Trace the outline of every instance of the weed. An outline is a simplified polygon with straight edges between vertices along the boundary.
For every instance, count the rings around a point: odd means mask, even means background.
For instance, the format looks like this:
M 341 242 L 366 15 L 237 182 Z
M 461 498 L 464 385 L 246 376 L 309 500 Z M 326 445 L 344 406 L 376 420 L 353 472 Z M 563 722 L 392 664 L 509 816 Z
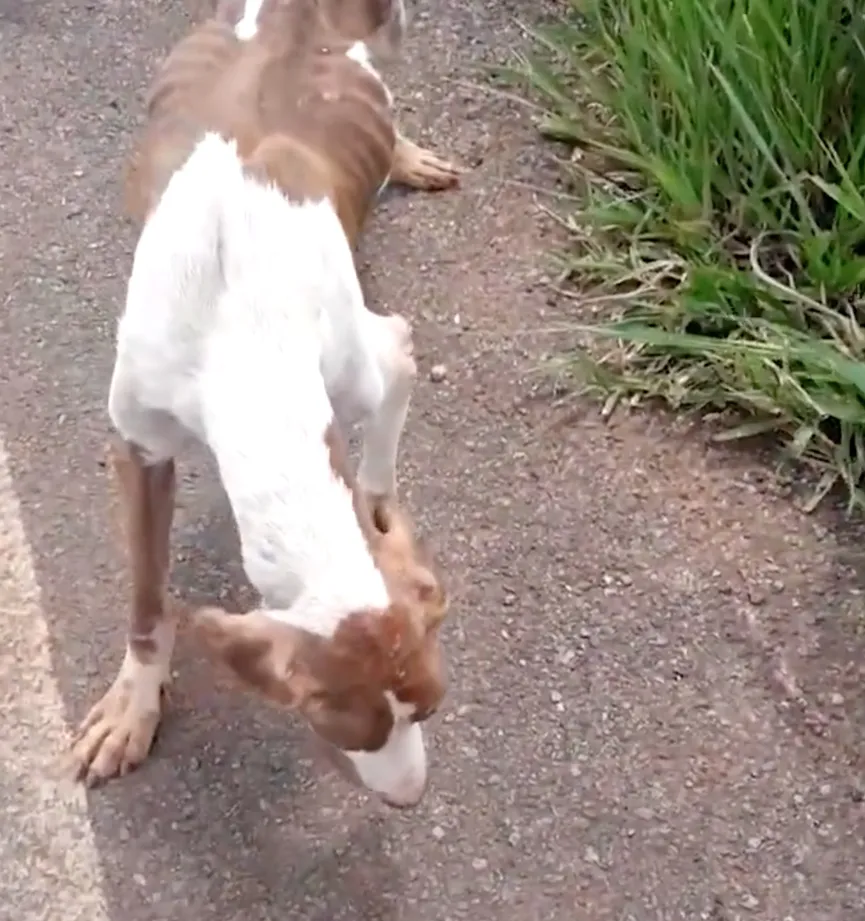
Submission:
M 853 507 L 865 503 L 860 484 L 865 468 L 865 23 L 865 0 L 572 0 L 563 20 L 533 33 L 535 53 L 520 58 L 516 69 L 545 107 L 540 130 L 574 149 L 565 167 L 580 193 L 579 210 L 566 218 L 574 242 L 565 257 L 568 276 L 590 297 L 609 297 L 611 305 L 625 304 L 602 322 L 584 326 L 598 342 L 614 340 L 616 348 L 587 350 L 568 359 L 588 389 L 632 399 L 660 397 L 675 408 L 734 410 L 741 422 L 721 435 L 728 440 L 773 431 L 795 458 L 819 469 L 815 502 L 841 480 Z

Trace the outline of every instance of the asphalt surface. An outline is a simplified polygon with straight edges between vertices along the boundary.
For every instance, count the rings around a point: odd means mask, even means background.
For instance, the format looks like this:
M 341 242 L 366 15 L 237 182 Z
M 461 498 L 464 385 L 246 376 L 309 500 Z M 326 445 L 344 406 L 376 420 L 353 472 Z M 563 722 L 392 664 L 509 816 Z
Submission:
M 854 921 L 865 918 L 865 702 L 861 535 L 844 533 L 834 518 L 804 519 L 753 458 L 718 454 L 662 419 L 600 423 L 590 408 L 565 421 L 535 373 L 552 340 L 536 333 L 573 317 L 575 305 L 550 302 L 542 281 L 550 237 L 532 187 L 553 183 L 552 152 L 539 146 L 519 107 L 483 89 L 478 67 L 501 59 L 535 4 L 452 0 L 418 3 L 396 95 L 410 133 L 476 168 L 455 194 L 388 196 L 364 241 L 365 283 L 375 303 L 413 317 L 422 372 L 406 436 L 402 477 L 407 499 L 439 552 L 455 599 L 445 638 L 452 684 L 448 705 L 432 724 L 433 784 L 420 811 L 395 815 L 319 771 L 295 722 L 233 689 L 181 637 L 171 709 L 151 758 L 138 773 L 87 795 L 57 777 L 56 764 L 73 725 L 114 676 L 124 646 L 125 580 L 114 498 L 102 463 L 113 332 L 135 239 L 119 215 L 119 170 L 153 65 L 187 23 L 181 4 L 167 1 L 0 0 L 0 818 L 0 919 L 12 921 L 253 921 L 275 919 L 410 921 L 647 921 L 651 919 Z M 186 596 L 249 605 L 227 508 L 208 464 L 184 463 L 173 588 Z

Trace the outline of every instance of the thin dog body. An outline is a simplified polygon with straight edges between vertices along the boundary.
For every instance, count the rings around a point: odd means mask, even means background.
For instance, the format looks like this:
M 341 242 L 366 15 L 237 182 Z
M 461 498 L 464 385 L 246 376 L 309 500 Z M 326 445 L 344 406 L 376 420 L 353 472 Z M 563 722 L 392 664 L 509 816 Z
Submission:
M 245 571 L 262 598 L 262 608 L 244 616 L 208 607 L 192 614 L 206 647 L 251 689 L 298 712 L 359 782 L 393 806 L 418 803 L 428 781 L 422 722 L 439 704 L 446 689 L 437 633 L 447 607 L 443 589 L 396 499 L 398 447 L 416 374 L 409 325 L 401 316 L 379 316 L 366 308 L 352 252 L 367 214 L 388 180 L 431 190 L 454 185 L 460 171 L 404 138 L 395 127 L 391 96 L 376 68 L 398 49 L 406 18 L 401 0 L 248 0 L 220 3 L 214 15 L 173 48 L 153 83 L 144 129 L 129 163 L 126 185 L 129 212 L 141 227 L 118 335 L 108 410 L 117 435 L 112 458 L 125 519 L 132 589 L 126 652 L 117 679 L 85 718 L 71 753 L 79 776 L 90 784 L 126 773 L 146 758 L 162 714 L 162 691 L 169 682 L 177 615 L 167 599 L 176 458 L 193 439 L 212 450 L 238 527 Z M 364 428 L 357 476 L 349 468 L 340 433 L 357 422 Z

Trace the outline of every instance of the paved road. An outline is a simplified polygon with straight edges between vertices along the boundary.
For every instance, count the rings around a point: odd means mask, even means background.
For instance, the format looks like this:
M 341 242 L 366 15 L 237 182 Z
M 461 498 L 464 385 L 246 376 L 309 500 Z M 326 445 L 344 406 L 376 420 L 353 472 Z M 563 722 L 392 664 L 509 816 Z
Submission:
M 533 4 L 511 0 L 420 1 L 398 95 L 409 129 L 477 167 L 462 193 L 388 198 L 364 244 L 370 296 L 415 318 L 422 375 L 407 437 L 404 472 L 410 503 L 440 550 L 456 600 L 447 635 L 453 694 L 434 728 L 434 785 L 421 811 L 394 815 L 316 771 L 292 722 L 231 689 L 181 641 L 173 706 L 152 759 L 135 775 L 88 795 L 57 780 L 52 768 L 73 722 L 114 675 L 123 645 L 124 578 L 111 490 L 101 463 L 113 329 L 134 240 L 117 216 L 119 167 L 152 65 L 186 23 L 177 0 L 0 0 L 0 696 L 4 723 L 0 741 L 0 918 L 4 921 L 250 921 L 301 918 L 311 921 L 547 921 L 653 919 L 856 921 L 865 917 L 865 819 L 862 806 L 865 705 L 859 550 L 831 521 L 803 520 L 752 461 L 715 454 L 662 420 L 599 424 L 590 412 L 561 428 L 547 399 L 532 399 L 535 365 L 550 342 L 524 332 L 561 323 L 576 307 L 549 302 L 539 279 L 548 237 L 530 186 L 551 181 L 551 162 L 514 105 L 477 87 L 476 66 L 499 59 Z M 178 592 L 248 604 L 226 507 L 207 464 L 185 465 L 173 584 Z M 448 367 L 443 383 L 424 376 L 438 362 Z

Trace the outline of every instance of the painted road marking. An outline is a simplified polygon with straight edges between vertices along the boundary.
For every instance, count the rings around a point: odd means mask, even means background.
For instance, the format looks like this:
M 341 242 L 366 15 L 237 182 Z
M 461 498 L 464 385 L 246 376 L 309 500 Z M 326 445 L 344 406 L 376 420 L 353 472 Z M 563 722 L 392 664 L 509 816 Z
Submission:
M 21 921 L 61 919 L 65 921 L 109 921 L 104 897 L 101 864 L 87 810 L 86 795 L 82 787 L 57 780 L 56 762 L 70 742 L 60 690 L 54 678 L 49 648 L 49 629 L 42 612 L 40 591 L 3 442 L 0 438 L 0 822 L 2 829 L 0 836 L 0 914 Z

